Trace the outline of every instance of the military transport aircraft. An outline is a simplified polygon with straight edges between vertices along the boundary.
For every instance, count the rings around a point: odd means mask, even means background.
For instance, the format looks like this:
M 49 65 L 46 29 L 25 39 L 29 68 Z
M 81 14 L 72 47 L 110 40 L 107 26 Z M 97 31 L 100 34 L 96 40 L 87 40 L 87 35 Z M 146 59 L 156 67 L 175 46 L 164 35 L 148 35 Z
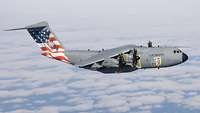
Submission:
M 128 45 L 123 46 L 111 49 L 98 51 L 90 50 L 65 50 L 56 36 L 51 30 L 48 23 L 46 22 L 42 22 L 27 26 L 23 28 L 11 29 L 5 31 L 22 30 L 24 29 L 28 31 L 40 48 L 42 52 L 41 54 L 50 58 L 54 59 L 70 64 L 74 65 L 78 67 L 97 71 L 104 73 L 117 73 L 130 72 L 134 71 L 138 69 L 153 68 L 157 68 L 168 67 L 183 63 L 184 62 L 188 59 L 188 56 L 184 53 L 177 47 L 154 47 L 152 46 L 152 42 L 149 42 L 147 47 L 144 46 Z

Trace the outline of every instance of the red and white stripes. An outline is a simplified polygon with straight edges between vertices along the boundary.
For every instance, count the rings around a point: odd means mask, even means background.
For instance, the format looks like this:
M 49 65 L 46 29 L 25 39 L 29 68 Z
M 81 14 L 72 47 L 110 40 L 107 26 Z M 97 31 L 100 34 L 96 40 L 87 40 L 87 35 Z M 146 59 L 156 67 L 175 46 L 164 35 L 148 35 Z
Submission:
M 47 56 L 47 57 L 62 61 L 66 63 L 69 63 L 70 59 L 64 54 L 64 50 L 65 51 L 63 46 L 61 45 L 59 41 L 53 33 L 50 33 L 49 39 L 48 39 L 47 43 L 40 43 L 38 44 L 42 51 L 42 55 Z

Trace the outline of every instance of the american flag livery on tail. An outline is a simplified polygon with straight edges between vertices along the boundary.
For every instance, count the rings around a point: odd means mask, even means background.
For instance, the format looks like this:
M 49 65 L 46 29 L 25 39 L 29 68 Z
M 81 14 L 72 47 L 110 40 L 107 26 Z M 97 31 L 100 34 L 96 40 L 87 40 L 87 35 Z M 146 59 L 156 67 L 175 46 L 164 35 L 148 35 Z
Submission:
M 63 46 L 62 46 L 60 42 L 57 38 L 55 34 L 51 31 L 48 23 L 46 22 L 41 22 L 39 23 L 27 26 L 23 28 L 11 29 L 5 31 L 21 30 L 26 29 L 30 34 L 39 46 L 41 48 L 42 54 L 43 55 L 63 62 L 68 63 L 70 62 L 70 59 L 64 54 L 65 50 Z
M 59 40 L 57 39 L 55 34 L 51 31 L 49 26 L 48 23 L 44 22 L 40 22 L 42 23 L 38 23 L 30 26 L 27 26 L 27 29 L 28 31 L 36 42 L 41 49 L 42 53 L 42 55 L 61 61 L 66 62 L 64 63 L 69 63 L 70 61 L 68 57 L 64 54 L 65 49 L 64 48 L 61 44 Z

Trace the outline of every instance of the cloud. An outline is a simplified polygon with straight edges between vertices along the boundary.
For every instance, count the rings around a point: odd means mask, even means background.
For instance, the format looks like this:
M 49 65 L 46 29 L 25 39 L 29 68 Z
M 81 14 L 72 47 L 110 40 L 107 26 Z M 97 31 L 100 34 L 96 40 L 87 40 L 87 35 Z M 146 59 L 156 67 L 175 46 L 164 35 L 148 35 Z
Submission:
M 193 0 L 191 1 L 183 0 L 180 6 L 180 1 L 176 0 L 170 0 L 166 2 L 154 0 L 145 5 L 146 1 L 109 1 L 92 2 L 88 0 L 72 2 L 66 1 L 43 1 L 54 8 L 43 7 L 43 4 L 37 4 L 42 1 L 35 0 L 29 3 L 25 0 L 19 1 L 12 1 L 8 0 L 1 3 L 2 13 L 1 25 L 0 29 L 20 27 L 42 20 L 48 20 L 52 28 L 64 45 L 66 49 L 92 49 L 111 48 L 126 44 L 146 44 L 147 40 L 152 40 L 155 44 L 168 45 L 176 45 L 188 46 L 191 48 L 184 48 L 183 51 L 189 54 L 189 61 L 177 66 L 161 69 L 140 70 L 130 73 L 104 75 L 98 72 L 94 72 L 82 69 L 47 58 L 40 55 L 40 51 L 27 32 L 23 31 L 9 32 L 0 31 L 0 47 L 0 112 L 5 113 L 44 113 L 48 112 L 53 113 L 67 112 L 92 113 L 100 113 L 104 112 L 109 113 L 121 113 L 125 112 L 136 113 L 153 113 L 153 111 L 158 109 L 164 112 L 168 113 L 168 109 L 174 108 L 175 112 L 181 111 L 177 109 L 191 110 L 189 112 L 199 112 L 200 104 L 199 89 L 200 85 L 199 66 L 200 53 L 198 37 L 200 37 L 199 26 L 199 2 Z M 167 106 L 172 103 L 174 107 Z M 36 11 L 40 8 L 40 13 Z M 37 6 L 37 10 L 33 6 Z
M 106 95 L 105 96 L 101 96 L 95 105 L 95 108 L 109 108 L 122 106 L 127 103 L 125 98 L 117 95 L 108 95 L 110 96 Z
M 24 103 L 29 100 L 26 99 L 18 98 L 14 99 L 8 100 L 1 102 L 5 104 L 13 103 L 20 104 L 20 103 Z
M 6 112 L 4 113 L 59 113 L 59 109 L 58 111 L 57 107 L 49 106 L 45 106 L 47 107 L 43 107 L 38 110 L 32 110 L 22 109 L 18 109 L 14 111 Z
M 200 109 L 200 96 L 199 95 L 197 96 L 190 97 L 184 100 L 184 105 L 187 107 L 198 109 Z
M 21 109 L 16 109 L 18 110 L 7 112 L 4 113 L 35 113 L 35 112 L 31 110 Z
M 0 90 L 0 98 L 6 101 L 2 101 L 1 105 L 5 106 L 9 104 L 13 105 L 7 111 L 8 111 L 14 112 L 15 108 L 14 105 L 20 104 L 16 110 L 16 112 L 20 112 L 27 109 L 27 112 L 32 112 L 31 108 L 34 107 L 35 109 L 46 110 L 55 110 L 55 112 L 88 112 L 92 110 L 100 111 L 117 112 L 130 112 L 134 109 L 137 109 L 141 112 L 147 112 L 157 108 L 157 106 L 161 106 L 165 103 L 172 103 L 179 104 L 185 108 L 192 109 L 190 108 L 196 109 L 199 107 L 198 100 L 198 94 L 199 80 L 195 73 L 191 75 L 187 75 L 179 76 L 179 74 L 185 73 L 183 72 L 175 73 L 175 75 L 167 75 L 164 70 L 160 69 L 161 75 L 153 75 L 154 70 L 148 70 L 137 72 L 136 71 L 136 75 L 123 74 L 119 75 L 112 74 L 107 76 L 105 76 L 99 73 L 88 72 L 86 76 L 81 75 L 81 71 L 71 75 L 67 74 L 66 75 L 60 74 L 53 76 L 53 71 L 51 77 L 48 75 L 25 76 L 14 76 L 17 78 L 1 80 L 1 82 L 4 86 L 2 90 Z M 21 84 L 16 89 L 12 89 L 16 84 Z M 8 84 L 8 88 L 12 88 L 10 90 L 6 90 L 6 84 Z M 30 106 L 28 103 L 32 101 Z M 190 70 L 189 74 L 190 73 L 194 70 Z M 40 96 L 44 97 L 46 98 L 40 98 Z M 61 70 L 58 67 L 57 70 Z M 191 98 L 187 98 L 188 95 Z M 36 112 L 41 112 L 39 111 L 33 111 Z M 49 109 L 52 107 L 54 109 Z M 164 105 L 162 108 L 164 109 Z M 2 110 L 6 111 L 6 109 Z M 27 87 L 20 87 L 25 86 Z
M 57 107 L 49 106 L 44 106 L 46 107 L 42 107 L 39 111 L 36 112 L 39 113 L 59 113 L 59 111 Z

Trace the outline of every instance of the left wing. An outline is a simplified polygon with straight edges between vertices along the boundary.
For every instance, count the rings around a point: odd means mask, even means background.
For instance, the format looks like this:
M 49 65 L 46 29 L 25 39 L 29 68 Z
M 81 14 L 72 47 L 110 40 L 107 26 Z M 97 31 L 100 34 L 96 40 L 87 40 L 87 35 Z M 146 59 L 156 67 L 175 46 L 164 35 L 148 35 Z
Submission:
M 79 62 L 75 64 L 75 65 L 83 68 L 87 66 L 92 65 L 92 64 L 101 62 L 108 58 L 113 58 L 119 56 L 119 54 L 123 53 L 127 53 L 131 51 L 132 50 L 138 46 L 134 45 L 125 45 L 127 46 L 123 46 L 115 48 L 102 51 L 100 53 L 90 57 L 87 59 Z

